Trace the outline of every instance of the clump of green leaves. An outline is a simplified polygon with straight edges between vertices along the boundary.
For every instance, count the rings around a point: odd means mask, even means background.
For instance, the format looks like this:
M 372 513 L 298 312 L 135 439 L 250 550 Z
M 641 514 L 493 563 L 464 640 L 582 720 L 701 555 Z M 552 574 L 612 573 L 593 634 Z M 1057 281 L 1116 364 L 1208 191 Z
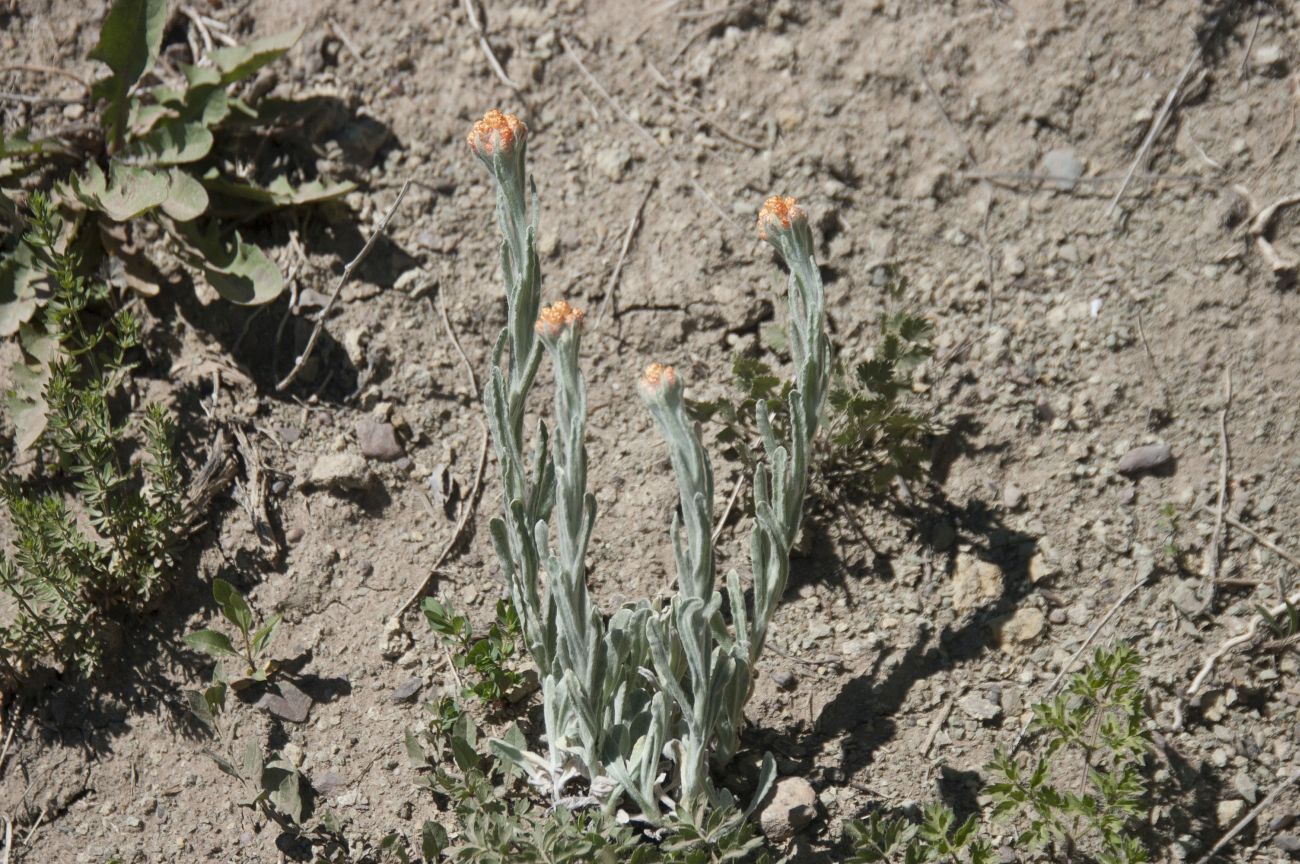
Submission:
M 869 359 L 853 363 L 841 354 L 837 359 L 827 406 L 814 490 L 824 492 L 828 486 L 875 494 L 883 493 L 896 478 L 911 480 L 920 477 L 928 458 L 926 440 L 934 431 L 934 424 L 908 400 L 914 370 L 932 356 L 933 324 L 907 309 L 896 308 L 881 317 L 878 340 Z M 693 419 L 717 424 L 716 439 L 749 469 L 759 461 L 758 432 L 754 419 L 757 404 L 764 403 L 775 429 L 784 430 L 788 423 L 788 396 L 791 384 L 774 373 L 767 361 L 741 354 L 734 358 L 732 372 L 736 397 L 689 402 Z M 896 278 L 884 289 L 893 306 L 898 306 L 907 286 L 905 278 Z
M 992 847 L 986 839 L 976 836 L 980 820 L 973 814 L 958 826 L 955 814 L 950 809 L 937 803 L 926 807 L 923 821 L 918 826 L 902 816 L 887 817 L 878 811 L 871 814 L 867 821 L 851 822 L 846 831 L 854 847 L 846 864 L 896 864 L 918 864 L 937 861 L 964 861 L 970 864 L 986 864 L 994 860 Z
M 733 808 L 720 808 L 669 824 L 651 835 L 638 830 L 577 796 L 563 806 L 542 808 L 522 794 L 523 777 L 518 767 L 495 758 L 481 744 L 478 728 L 467 714 L 460 713 L 451 719 L 440 713 L 423 731 L 407 734 L 406 746 L 411 765 L 420 772 L 422 785 L 433 793 L 445 815 L 438 821 L 425 821 L 421 833 L 421 847 L 425 862 L 447 860 L 465 864 L 500 864 L 507 861 L 541 864 L 624 861 L 633 864 L 718 864 L 766 859 L 759 854 L 763 843 L 741 813 Z M 522 750 L 526 746 L 522 734 L 513 725 L 502 739 Z
M 221 660 L 237 658 L 241 663 L 242 668 L 239 674 L 232 676 L 223 671 L 222 678 L 237 689 L 256 683 L 265 682 L 275 671 L 276 663 L 269 655 L 268 650 L 277 627 L 282 619 L 278 614 L 272 616 L 255 629 L 253 611 L 244 597 L 227 581 L 218 577 L 213 580 L 213 595 L 224 618 L 237 629 L 240 639 L 238 648 L 230 637 L 216 630 L 202 629 L 189 634 L 185 638 L 186 643 Z
M 514 605 L 507 599 L 498 599 L 495 609 L 495 618 L 484 636 L 475 638 L 472 624 L 466 616 L 455 613 L 446 605 L 433 597 L 426 597 L 420 606 L 431 629 L 443 642 L 464 685 L 463 697 L 475 696 L 489 703 L 498 703 L 522 683 L 522 676 L 511 667 L 519 636 L 519 620 Z
M 1140 660 L 1133 650 L 1121 645 L 1111 649 L 1098 649 L 1088 667 L 1073 677 L 1065 692 L 1050 702 L 1034 706 L 1035 719 L 1031 731 L 1041 736 L 1042 746 L 1026 766 L 1000 753 L 988 768 L 995 779 L 987 789 L 994 802 L 993 816 L 1013 816 L 1029 822 L 1020 839 L 1032 848 L 1048 848 L 1072 861 L 1079 855 L 1090 855 L 1103 864 L 1134 864 L 1148 860 L 1146 851 L 1132 831 L 1144 812 L 1146 781 L 1141 770 L 1152 741 L 1144 726 L 1143 693 L 1139 677 Z M 1057 779 L 1069 770 L 1074 774 L 1068 787 Z
M 1046 850 L 1051 861 L 1093 861 L 1103 864 L 1140 864 L 1149 858 L 1135 831 L 1145 812 L 1146 783 L 1141 770 L 1152 743 L 1145 728 L 1139 672 L 1141 660 L 1131 649 L 1121 645 L 1111 649 L 1098 649 L 1089 665 L 1072 679 L 1065 692 L 1048 702 L 1035 705 L 1032 732 L 1041 746 L 1025 761 L 1000 753 L 986 769 L 993 778 L 983 791 L 992 800 L 991 818 L 1006 820 L 1018 833 L 1017 845 L 1036 852 Z M 987 832 L 976 813 L 960 823 L 950 809 L 938 804 L 927 807 L 922 824 L 874 813 L 866 822 L 853 822 L 847 831 L 854 848 L 851 863 L 963 861 L 978 864 L 994 860 L 990 843 L 980 835 Z
M 301 37 L 301 29 L 211 51 L 189 64 L 158 64 L 168 17 L 167 0 L 116 0 L 106 16 L 92 58 L 108 66 L 108 74 L 93 83 L 91 97 L 98 109 L 93 133 L 72 143 L 58 138 L 33 138 L 29 129 L 0 135 L 0 186 L 13 184 L 47 169 L 72 170 L 55 189 L 60 206 L 81 224 L 79 233 L 89 255 L 106 255 L 122 263 L 121 274 L 129 287 L 155 295 L 162 263 L 148 256 L 152 248 L 165 248 L 173 260 L 193 268 L 226 299 L 243 304 L 267 303 L 282 292 L 285 280 L 276 264 L 257 246 L 245 241 L 235 226 L 272 209 L 335 199 L 354 189 L 353 184 L 291 178 L 283 165 L 268 177 L 260 147 L 293 104 L 265 98 L 250 79 L 266 65 L 281 57 Z M 41 295 L 22 248 L 0 250 L 0 304 L 16 307 L 0 317 L 0 336 L 11 334 Z M 14 216 L 17 210 L 10 205 L 2 215 Z
M 230 690 L 241 691 L 257 683 L 264 683 L 276 671 L 276 664 L 267 652 L 281 618 L 274 615 L 257 628 L 253 610 L 244 597 L 228 581 L 218 578 L 213 581 L 213 596 L 223 616 L 239 633 L 241 645 L 237 648 L 231 639 L 219 631 L 204 629 L 186 635 L 186 643 L 219 659 L 210 682 L 204 689 L 185 691 L 190 711 L 210 736 L 213 746 L 204 751 L 224 773 L 238 780 L 248 793 L 241 806 L 259 809 L 271 817 L 301 827 L 310 814 L 307 801 L 303 794 L 305 779 L 297 767 L 280 753 L 264 754 L 260 741 L 240 735 L 241 721 L 228 710 L 227 697 Z M 237 661 L 232 671 L 226 661 Z
M 33 195 L 31 229 L 23 242 L 52 278 L 53 291 L 42 313 L 41 333 L 23 346 L 38 359 L 16 370 L 17 385 L 36 397 L 49 420 L 40 439 L 53 476 L 22 484 L 11 474 L 0 483 L 0 498 L 9 511 L 15 534 L 12 554 L 0 556 L 0 584 L 13 601 L 15 618 L 0 628 L 0 657 L 14 674 L 44 658 L 90 671 L 100 659 L 106 617 L 123 608 L 138 608 L 157 592 L 171 564 L 171 552 L 184 507 L 179 463 L 174 453 L 172 419 L 160 405 L 149 405 L 133 423 L 114 412 L 110 405 L 134 366 L 128 355 L 138 344 L 138 323 L 126 309 L 104 316 L 108 287 L 82 277 L 77 255 L 59 244 L 63 224 L 45 196 Z M 146 456 L 134 466 L 125 457 L 137 443 Z M 9 405 L 19 411 L 26 402 L 11 395 Z

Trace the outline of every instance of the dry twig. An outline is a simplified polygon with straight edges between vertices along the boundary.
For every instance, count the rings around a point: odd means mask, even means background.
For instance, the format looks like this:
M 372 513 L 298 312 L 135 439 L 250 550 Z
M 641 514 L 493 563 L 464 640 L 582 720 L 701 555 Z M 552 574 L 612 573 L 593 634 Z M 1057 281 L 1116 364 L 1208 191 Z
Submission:
M 1134 160 L 1130 166 L 1120 187 L 1108 207 L 1105 214 L 1108 218 L 1114 211 L 1127 190 L 1134 176 L 1145 163 L 1154 142 L 1167 124 L 1182 88 L 1200 56 L 1201 48 L 1199 43 L 1186 63 L 1173 87 L 1170 91 L 1160 111 L 1153 120 Z
M 399 624 L 403 615 L 416 604 L 446 559 L 461 541 L 470 517 L 475 510 L 481 494 L 483 477 L 488 457 L 489 433 L 486 424 L 480 419 L 481 438 L 480 453 L 471 490 L 465 502 L 464 509 L 451 535 L 420 584 L 398 609 L 394 617 Z M 440 295 L 436 309 L 452 343 L 463 364 L 475 402 L 479 401 L 480 393 L 475 373 L 446 314 Z
M 668 158 L 692 187 L 727 224 L 736 225 L 733 219 L 701 184 L 684 169 L 680 165 L 662 143 L 631 117 L 591 72 L 583 61 L 579 53 L 565 36 L 561 33 L 559 40 L 562 46 L 587 81 L 621 118 L 625 122 L 635 130 L 655 151 Z
M 1220 460 L 1214 529 L 1205 553 L 1205 562 L 1203 566 L 1203 577 L 1205 581 L 1205 595 L 1202 601 L 1201 613 L 1206 610 L 1212 602 L 1215 595 L 1215 584 L 1219 577 L 1220 561 L 1220 550 L 1227 497 L 1229 466 L 1229 455 L 1226 425 L 1226 418 L 1232 399 L 1232 387 L 1231 370 L 1226 370 L 1225 375 L 1225 393 L 1224 404 L 1218 415 L 1220 450 Z
M 620 253 L 612 273 L 594 323 L 597 328 L 603 323 L 605 314 L 611 303 L 626 258 L 635 235 L 640 226 L 642 214 L 647 203 L 657 184 L 657 178 L 652 178 L 638 204 L 635 210 L 625 233 Z
M 1286 790 L 1300 781 L 1300 771 L 1299 769 L 1275 787 L 1272 791 L 1244 816 L 1203 856 L 1198 860 L 1197 864 L 1207 864 L 1217 855 L 1219 851 L 1236 837 L 1242 830 L 1255 821 L 1264 810 Z
M 9 63 L 0 65 L 0 73 L 19 71 L 58 76 L 66 78 L 76 82 L 86 91 L 90 91 L 90 85 L 80 76 L 67 70 L 42 64 L 24 63 Z
M 1204 662 L 1200 670 L 1184 693 L 1185 699 L 1191 699 L 1200 690 L 1218 662 L 1236 647 L 1253 641 L 1260 626 L 1265 621 L 1264 615 L 1256 615 L 1251 620 L 1246 630 L 1239 634 L 1224 641 Z M 1285 612 L 1290 605 L 1300 604 L 1300 591 L 1296 591 L 1284 601 L 1267 610 L 1270 616 L 1276 616 Z
M 1051 699 L 1064 679 L 1072 670 L 1079 659 L 1090 646 L 1100 632 L 1117 613 L 1124 604 L 1146 583 L 1146 579 L 1139 579 L 1134 582 L 1112 605 L 1105 615 L 1094 624 L 1077 650 L 1062 667 L 1043 695 L 1040 701 Z M 1032 724 L 1032 720 L 1022 726 L 1010 749 L 1011 755 L 1017 752 Z
M 282 391 L 299 375 L 311 354 L 323 328 L 326 319 L 336 304 L 345 285 L 354 271 L 368 255 L 378 238 L 386 232 L 388 225 L 411 185 L 411 180 L 406 180 L 393 203 L 385 214 L 381 222 L 369 237 L 363 247 L 353 259 L 347 263 L 326 305 L 317 315 L 316 322 L 303 352 L 297 359 L 292 369 L 276 386 L 276 391 Z
M 462 0 L 462 4 L 469 22 L 476 33 L 479 45 L 487 60 L 489 65 L 500 81 L 513 91 L 520 100 L 527 106 L 527 101 L 518 85 L 508 76 L 495 54 L 487 37 L 486 29 L 481 18 L 475 8 L 477 0 Z

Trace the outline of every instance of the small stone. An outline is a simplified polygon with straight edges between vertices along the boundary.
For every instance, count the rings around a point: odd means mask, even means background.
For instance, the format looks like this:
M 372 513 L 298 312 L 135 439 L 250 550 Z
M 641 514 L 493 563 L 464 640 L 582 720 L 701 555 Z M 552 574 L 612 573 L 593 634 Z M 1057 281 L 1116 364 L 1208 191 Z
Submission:
M 1277 848 L 1290 855 L 1295 855 L 1300 852 L 1300 837 L 1293 834 L 1279 834 L 1274 837 L 1272 842 Z
M 1059 148 L 1048 151 L 1044 156 L 1041 163 L 1041 171 L 1052 179 L 1048 181 L 1059 190 L 1067 191 L 1073 189 L 1084 172 L 1084 165 L 1078 158 L 1073 149 L 1065 148 Z
M 369 418 L 362 418 L 356 422 L 356 434 L 359 447 L 365 457 L 385 462 L 392 462 L 404 456 L 403 448 L 397 438 L 394 426 L 386 422 L 379 422 Z
M 286 531 L 285 536 L 286 541 L 291 544 L 295 544 L 301 540 L 305 533 L 304 529 L 299 526 L 292 526 Z
M 286 679 L 281 679 L 274 686 L 279 692 L 267 692 L 255 703 L 257 707 L 276 717 L 291 723 L 305 723 L 308 718 L 312 702 L 310 697 Z
M 1045 614 L 1037 607 L 1025 607 L 1017 610 L 1011 615 L 994 622 L 992 626 L 997 641 L 1005 648 L 1017 645 L 1027 645 L 1037 641 L 1044 631 L 1047 623 Z
M 123 821 L 124 825 L 128 830 L 137 832 L 143 830 L 144 826 L 144 822 L 138 817 L 127 815 Z
M 418 677 L 413 677 L 404 681 L 394 688 L 390 695 L 393 702 L 398 703 L 402 703 L 412 701 L 423 686 L 422 680 Z
M 1296 822 L 1297 816 L 1294 812 L 1285 812 L 1271 818 L 1268 823 L 1268 830 L 1273 833 L 1284 831 L 1292 826 Z
M 364 459 L 355 453 L 345 452 L 324 455 L 318 458 L 311 468 L 307 485 L 336 490 L 361 489 L 368 485 L 373 477 Z
M 1176 583 L 1170 592 L 1169 600 L 1179 612 L 1190 617 L 1200 614 L 1205 608 L 1199 593 L 1199 582 L 1187 578 Z
M 1216 816 L 1218 825 L 1222 828 L 1229 828 L 1238 820 L 1245 811 L 1246 803 L 1240 799 L 1221 800 L 1216 807 Z
M 1263 74 L 1270 77 L 1281 77 L 1285 72 L 1285 58 L 1282 48 L 1274 43 L 1260 46 L 1253 51 L 1251 59 L 1252 64 Z
M 787 841 L 813 821 L 816 815 L 817 796 L 811 785 L 801 777 L 786 777 L 778 781 L 771 798 L 761 811 L 760 822 L 763 833 L 769 840 L 779 843 Z
M 624 147 L 606 147 L 599 150 L 593 161 L 598 171 L 610 180 L 616 182 L 622 179 L 632 159 L 630 152 Z
M 323 796 L 329 796 L 346 784 L 346 780 L 338 773 L 331 771 L 326 771 L 314 780 L 313 784 L 317 792 Z
M 778 669 L 771 672 L 771 678 L 782 690 L 793 690 L 797 683 L 797 678 L 793 673 L 786 669 Z
M 1024 494 L 1020 487 L 1014 483 L 1009 483 L 1004 487 L 1003 494 L 1003 504 L 1006 509 L 1011 510 L 1018 510 L 1024 502 Z
M 1000 705 L 977 693 L 972 693 L 964 697 L 957 703 L 964 713 L 973 719 L 983 722 L 995 720 L 1001 715 L 1002 710 Z
M 1233 788 L 1240 795 L 1242 799 L 1249 803 L 1253 803 L 1257 800 L 1258 794 L 1258 785 L 1250 775 L 1244 772 L 1235 776 L 1233 782 Z
M 1001 595 L 1004 581 L 1002 570 L 995 564 L 980 560 L 970 555 L 960 555 L 957 560 L 952 580 L 952 594 L 953 609 L 960 613 L 971 611 L 979 606 L 984 601 L 993 599 Z
M 1162 442 L 1158 442 L 1137 447 L 1129 451 L 1119 460 L 1117 468 L 1120 474 L 1132 475 L 1161 468 L 1171 461 L 1172 453 L 1168 445 Z

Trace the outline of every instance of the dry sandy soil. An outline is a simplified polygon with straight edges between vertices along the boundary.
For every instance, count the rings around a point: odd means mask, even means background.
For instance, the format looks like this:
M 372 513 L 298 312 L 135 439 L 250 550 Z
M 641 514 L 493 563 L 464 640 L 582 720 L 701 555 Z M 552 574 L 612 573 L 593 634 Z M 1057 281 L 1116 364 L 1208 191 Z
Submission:
M 92 683 L 51 674 L 7 700 L 1 810 L 14 820 L 14 862 L 278 861 L 301 855 L 275 824 L 235 803 L 242 795 L 202 752 L 180 694 L 206 679 L 209 663 L 180 646 L 181 635 L 215 620 L 208 583 L 219 574 L 250 592 L 257 609 L 285 615 L 280 656 L 300 658 L 294 681 L 315 700 L 306 723 L 286 723 L 245 707 L 249 732 L 296 755 L 319 795 L 356 836 L 411 835 L 437 811 L 407 766 L 402 733 L 426 721 L 425 701 L 454 686 L 443 652 L 414 612 L 401 633 L 386 623 L 426 578 L 472 496 L 481 440 L 480 407 L 433 303 L 442 304 L 480 380 L 502 320 L 489 178 L 464 149 L 465 128 L 491 106 L 525 116 L 541 202 L 546 295 L 607 311 L 586 340 L 593 488 L 602 512 L 591 554 L 593 586 L 608 601 L 670 590 L 667 521 L 675 500 L 663 448 L 631 385 L 649 360 L 675 361 L 700 397 L 723 393 L 734 353 L 760 350 L 780 307 L 781 274 L 752 229 L 757 206 L 771 192 L 797 195 L 814 220 L 835 340 L 850 357 L 870 350 L 883 307 L 881 268 L 894 265 L 912 281 L 907 303 L 935 322 L 938 354 L 916 378 L 916 403 L 942 423 L 932 481 L 911 496 L 822 510 L 811 522 L 750 710 L 749 743 L 816 787 L 822 812 L 795 843 L 796 860 L 834 860 L 845 819 L 939 797 L 969 810 L 994 747 L 1006 745 L 1099 620 L 1136 583 L 1095 642 L 1124 641 L 1142 653 L 1157 750 L 1152 836 L 1167 839 L 1161 858 L 1193 860 L 1300 764 L 1296 654 L 1258 649 L 1228 656 L 1192 701 L 1182 696 L 1206 656 L 1292 587 L 1296 568 L 1255 535 L 1299 552 L 1297 291 L 1270 263 L 1261 236 L 1285 264 L 1300 251 L 1300 208 L 1282 208 L 1255 233 L 1254 213 L 1297 189 L 1298 23 L 1290 3 L 1177 0 L 842 0 L 484 2 L 486 33 L 517 91 L 494 76 L 459 0 L 196 2 L 244 39 L 306 24 L 306 36 L 278 67 L 277 93 L 330 95 L 338 110 L 316 128 L 320 166 L 361 182 L 346 208 L 282 218 L 259 229 L 288 268 L 291 230 L 306 248 L 295 315 L 286 296 L 264 310 L 238 309 L 183 285 L 153 302 L 147 387 L 180 415 L 187 456 L 200 463 L 220 429 L 246 431 L 266 479 L 267 526 L 254 525 L 247 465 L 188 549 L 169 596 L 147 621 L 130 623 L 113 663 Z M 87 75 L 103 2 L 0 2 L 0 44 L 6 59 L 60 65 Z M 481 503 L 430 588 L 482 621 L 502 589 L 485 526 L 501 501 L 489 461 Z M 408 179 L 414 183 L 389 232 L 345 291 L 305 374 L 282 393 L 274 385 L 306 342 L 312 310 Z M 360 453 L 357 422 L 392 422 L 402 441 L 397 461 L 370 460 L 350 491 L 308 484 L 322 457 Z M 1300 799 L 1293 789 L 1273 801 L 1219 860 L 1285 860 Z M 1166 442 L 1174 458 L 1155 473 L 1121 475 L 1118 457 L 1150 442 Z M 1176 84 L 1174 110 L 1117 207 L 1111 203 Z M 722 556 L 744 569 L 748 523 L 738 518 L 723 533 Z M 605 297 L 629 224 L 645 205 L 612 298 Z M 1214 567 L 1215 514 L 1226 453 L 1226 517 Z M 59 119 L 6 106 L 5 123 Z M 731 492 L 737 466 L 718 463 L 719 489 Z M 0 77 L 6 91 L 33 80 Z

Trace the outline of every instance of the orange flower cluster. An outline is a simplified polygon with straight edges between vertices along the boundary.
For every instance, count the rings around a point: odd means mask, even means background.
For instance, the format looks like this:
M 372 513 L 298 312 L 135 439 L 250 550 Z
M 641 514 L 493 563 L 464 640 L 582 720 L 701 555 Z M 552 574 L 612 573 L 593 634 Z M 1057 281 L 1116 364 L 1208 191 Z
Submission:
M 672 387 L 678 382 L 674 367 L 655 362 L 650 364 L 645 371 L 642 381 L 643 386 L 651 390 L 657 390 L 665 386 Z
M 566 301 L 560 300 L 541 311 L 535 326 L 536 332 L 556 339 L 567 325 L 576 328 L 581 326 L 586 314 L 583 310 L 572 306 Z
M 768 230 L 788 230 L 794 221 L 806 221 L 806 214 L 797 204 L 796 198 L 792 197 L 772 196 L 767 199 L 759 213 L 758 222 L 758 231 L 761 239 L 768 240 Z
M 504 114 L 498 110 L 494 109 L 487 112 L 481 120 L 476 122 L 467 136 L 468 145 L 475 154 L 484 157 L 491 156 L 498 145 L 503 153 L 509 153 L 517 143 L 525 140 L 527 133 L 527 126 L 514 114 Z

